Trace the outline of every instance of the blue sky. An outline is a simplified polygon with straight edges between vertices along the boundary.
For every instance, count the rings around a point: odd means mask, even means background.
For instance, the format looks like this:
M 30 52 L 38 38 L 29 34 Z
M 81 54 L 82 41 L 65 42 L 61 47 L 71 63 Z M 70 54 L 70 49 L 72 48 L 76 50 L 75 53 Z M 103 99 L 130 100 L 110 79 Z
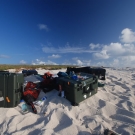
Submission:
M 125 67 L 129 66 L 134 67 L 135 65 L 135 7 L 135 0 L 0 0 L 0 64 L 67 64 L 85 66 L 110 66 Z

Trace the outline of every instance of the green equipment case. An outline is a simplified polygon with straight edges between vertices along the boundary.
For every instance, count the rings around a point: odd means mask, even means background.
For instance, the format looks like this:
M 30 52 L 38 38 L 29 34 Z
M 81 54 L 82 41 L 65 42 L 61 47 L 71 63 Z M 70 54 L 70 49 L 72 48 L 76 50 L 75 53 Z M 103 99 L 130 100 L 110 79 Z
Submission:
M 0 107 L 4 107 L 8 108 L 17 106 L 20 102 L 20 100 L 22 96 L 22 91 L 24 80 L 23 74 L 14 73 L 2 72 L 4 73 L 0 72 Z
M 78 75 L 74 78 L 75 77 L 60 77 L 59 80 L 59 85 L 61 85 L 61 89 L 64 91 L 64 95 L 66 99 L 70 101 L 73 106 L 77 105 L 82 101 L 92 96 L 97 93 L 98 85 L 98 77 L 94 75 L 86 73 L 81 72 L 75 75 Z

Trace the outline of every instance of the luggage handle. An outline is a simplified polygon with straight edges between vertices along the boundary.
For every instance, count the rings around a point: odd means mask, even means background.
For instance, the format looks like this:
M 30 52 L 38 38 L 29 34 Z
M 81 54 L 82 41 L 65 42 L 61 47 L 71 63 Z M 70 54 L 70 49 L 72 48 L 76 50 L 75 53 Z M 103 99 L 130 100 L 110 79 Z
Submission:
M 20 89 L 15 89 L 15 93 L 17 93 L 21 92 Z
M 92 81 L 93 84 L 97 83 L 98 80 L 96 76 L 94 74 L 93 79 L 93 83 Z
M 19 85 L 19 83 L 17 83 L 17 89 L 15 89 L 15 93 L 23 92 L 23 84 Z M 19 86 L 20 86 L 20 87 L 19 88 Z
M 91 92 L 92 91 L 94 90 L 90 88 L 92 87 L 88 86 L 89 87 L 85 86 L 83 90 L 83 94 L 86 93 L 87 94 Z M 90 90 L 87 90 L 88 89 Z
M 79 89 L 78 90 L 80 89 L 81 91 L 83 89 L 83 85 L 82 82 L 78 81 L 79 82 L 78 85 Z
M 86 86 L 84 84 L 85 80 L 83 83 L 81 81 L 77 81 L 79 82 L 78 86 L 81 87 L 82 86 Z M 93 83 L 97 83 L 97 78 L 95 77 L 92 78 L 94 79 L 90 82 Z
M 88 86 L 83 87 L 83 94 L 87 93 L 85 94 L 87 94 L 93 91 L 96 91 L 97 93 L 97 89 L 95 89 L 92 87 L 92 83 Z
M 97 79 L 96 76 L 93 76 L 93 80 L 89 86 L 87 87 L 85 81 L 84 82 L 78 81 L 79 82 L 78 87 L 79 87 L 78 91 L 81 90 L 83 90 L 83 93 L 88 93 L 92 91 L 94 89 L 91 89 L 91 85 L 97 83 Z M 89 90 L 87 90 L 88 88 L 89 87 Z

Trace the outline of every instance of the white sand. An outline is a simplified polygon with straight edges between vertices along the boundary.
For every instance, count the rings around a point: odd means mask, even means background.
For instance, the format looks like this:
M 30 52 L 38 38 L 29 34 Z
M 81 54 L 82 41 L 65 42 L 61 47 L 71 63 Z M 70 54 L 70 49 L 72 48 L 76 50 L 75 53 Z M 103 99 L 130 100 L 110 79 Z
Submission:
M 107 68 L 106 77 L 106 81 L 98 81 L 106 83 L 104 87 L 98 87 L 98 93 L 82 102 L 77 107 L 71 106 L 70 102 L 65 99 L 58 96 L 58 91 L 54 90 L 46 94 L 40 92 L 40 96 L 46 95 L 47 99 L 43 108 L 36 106 L 39 114 L 34 114 L 30 112 L 26 114 L 21 114 L 17 109 L 17 107 L 13 108 L 0 108 L 0 135 L 88 135 L 95 134 L 93 135 L 103 134 L 104 129 L 108 128 L 120 134 L 125 135 L 135 135 L 135 69 L 131 68 L 123 69 L 111 69 Z M 65 69 L 61 70 L 53 70 L 49 72 L 56 74 L 60 71 L 65 71 Z M 44 74 L 47 70 L 38 70 L 38 74 Z

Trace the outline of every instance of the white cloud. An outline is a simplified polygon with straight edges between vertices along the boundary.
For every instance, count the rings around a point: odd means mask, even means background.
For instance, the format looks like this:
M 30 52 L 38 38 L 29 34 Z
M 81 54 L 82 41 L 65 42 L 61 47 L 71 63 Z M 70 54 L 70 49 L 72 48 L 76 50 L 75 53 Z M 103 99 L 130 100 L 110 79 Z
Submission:
M 101 52 L 97 53 L 95 53 L 93 54 L 95 58 L 102 59 L 108 59 L 109 57 L 109 55 L 108 55 L 106 50 L 102 50 Z
M 124 56 L 120 58 L 121 60 L 121 64 L 122 66 L 126 66 L 135 67 L 135 56 Z
M 45 63 L 48 65 L 58 65 L 58 64 L 49 60 Z
M 74 65 L 85 66 L 90 66 L 91 60 L 81 60 L 77 57 L 75 57 L 71 59 L 73 60 L 77 63 L 74 63 Z
M 101 66 L 99 67 L 103 66 L 107 66 L 107 63 L 103 61 L 99 61 L 101 62 L 97 62 L 97 63 L 93 65 L 97 66 Z
M 9 56 L 5 55 L 0 55 L 0 58 L 9 58 Z
M 80 60 L 76 60 L 77 64 L 77 65 L 82 66 L 83 64 L 84 63 Z
M 26 64 L 27 62 L 23 60 L 21 60 L 20 63 L 22 64 Z
M 128 66 L 126 65 L 131 66 L 135 64 L 133 64 L 135 61 L 135 45 L 132 43 L 135 42 L 135 33 L 130 30 L 130 29 L 127 28 L 122 31 L 122 36 L 120 38 L 123 43 L 124 41 L 124 44 L 118 43 L 111 43 L 108 45 L 106 45 L 102 46 L 102 50 L 99 52 L 92 54 L 96 57 L 95 58 L 101 59 L 105 59 L 109 61 L 106 63 L 110 66 Z M 99 62 L 99 64 L 104 64 L 101 62 Z
M 36 59 L 35 62 L 32 62 L 32 65 L 45 65 L 46 63 L 45 62 L 38 59 Z
M 123 44 L 123 45 L 120 43 L 110 43 L 110 45 L 104 45 L 101 51 L 97 53 L 93 53 L 93 55 L 95 58 L 102 59 L 106 59 L 118 57 L 129 56 L 135 55 L 135 50 L 134 52 L 135 48 L 135 45 L 133 44 Z
M 40 30 L 44 30 L 49 31 L 49 27 L 48 29 L 47 25 L 43 24 L 38 24 L 38 26 Z
M 111 62 L 110 60 L 109 66 L 116 67 L 125 67 L 130 66 L 131 67 L 135 67 L 135 56 L 124 56 L 122 57 L 114 58 Z
M 89 45 L 92 50 L 98 48 L 102 47 L 101 46 L 100 44 L 94 44 L 92 43 Z
M 68 61 L 70 60 L 66 60 L 66 61 L 61 64 L 64 65 L 73 65 L 75 64 Z
M 90 50 L 90 48 L 80 47 L 72 47 L 68 45 L 68 46 L 56 48 L 51 46 L 44 46 L 42 49 L 43 52 L 48 53 L 57 53 L 55 52 L 60 53 L 89 53 L 96 52 L 98 51 Z
M 131 29 L 127 28 L 124 28 L 126 29 L 123 29 L 121 33 L 123 35 L 120 36 L 120 40 L 125 43 L 131 43 L 135 42 L 135 31 L 134 33 Z
M 111 44 L 107 46 L 106 44 L 103 48 L 103 50 L 107 50 L 105 51 L 110 55 L 120 55 L 124 53 L 125 52 L 125 48 L 123 47 L 121 43 L 111 43 Z
M 33 63 L 32 61 L 32 65 L 58 65 L 58 64 L 49 60 L 46 62 L 42 61 L 38 59 L 36 59 Z
M 50 58 L 60 58 L 61 56 L 57 54 L 56 55 L 54 54 L 50 56 L 47 57 Z
M 124 44 L 123 47 L 125 50 L 124 56 L 125 55 L 130 56 L 135 55 L 135 50 L 134 52 L 135 48 L 135 45 L 133 44 Z
M 119 59 L 114 59 L 110 64 L 111 67 L 120 67 L 120 63 Z
M 48 57 L 50 58 L 57 57 L 53 54 L 66 53 L 76 53 L 76 55 L 77 57 L 72 58 L 68 63 L 74 65 L 79 65 L 88 66 L 92 65 L 99 66 L 97 65 L 106 66 L 115 66 L 119 67 L 126 66 L 135 66 L 135 42 L 135 32 L 128 28 L 124 29 L 123 29 L 120 36 L 120 40 L 124 43 L 117 42 L 113 42 L 107 45 L 90 43 L 89 46 L 86 47 L 82 46 L 70 46 L 69 42 L 66 43 L 65 47 L 53 47 L 52 44 L 47 44 L 46 46 L 42 46 L 42 48 L 43 52 L 48 53 L 52 53 L 53 55 Z M 83 53 L 85 58 L 85 55 L 87 60 L 89 58 L 91 59 L 87 61 L 83 59 L 77 54 L 82 53 Z M 87 57 L 85 54 L 87 53 Z M 91 53 L 93 57 L 91 57 Z M 66 65 L 67 63 L 67 62 L 65 63 Z
M 84 60 L 82 61 L 84 66 L 90 66 L 91 64 L 91 60 Z

